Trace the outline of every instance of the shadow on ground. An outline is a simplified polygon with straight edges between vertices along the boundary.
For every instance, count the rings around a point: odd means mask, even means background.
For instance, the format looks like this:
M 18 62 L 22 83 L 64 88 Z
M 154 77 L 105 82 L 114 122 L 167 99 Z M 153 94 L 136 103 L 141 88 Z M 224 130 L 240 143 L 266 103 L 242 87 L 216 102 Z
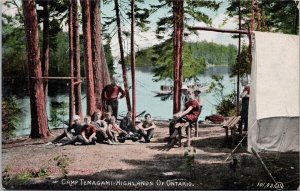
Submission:
M 260 189 L 271 190 L 266 185 L 272 183 L 256 158 L 252 155 L 239 155 L 237 165 L 235 169 L 227 163 L 220 162 L 224 160 L 224 155 L 209 157 L 205 157 L 201 154 L 195 153 L 190 155 L 178 154 L 157 154 L 150 160 L 142 160 L 138 159 L 132 160 L 122 160 L 136 168 L 128 170 L 122 170 L 117 167 L 113 170 L 103 171 L 88 175 L 74 176 L 69 176 L 64 178 L 46 179 L 42 180 L 34 179 L 27 181 L 22 181 L 16 182 L 12 181 L 4 182 L 4 187 L 8 189 L 46 189 L 56 190 L 63 189 L 70 189 L 74 190 L 81 189 L 123 189 L 127 190 L 138 189 L 177 189 L 181 190 L 188 189 L 206 190 L 208 189 L 233 190 Z M 276 181 L 284 183 L 284 189 L 293 190 L 297 189 L 299 182 L 299 153 L 286 153 L 282 154 L 274 153 L 261 153 L 263 159 Z M 219 162 L 209 162 L 210 159 L 221 161 Z

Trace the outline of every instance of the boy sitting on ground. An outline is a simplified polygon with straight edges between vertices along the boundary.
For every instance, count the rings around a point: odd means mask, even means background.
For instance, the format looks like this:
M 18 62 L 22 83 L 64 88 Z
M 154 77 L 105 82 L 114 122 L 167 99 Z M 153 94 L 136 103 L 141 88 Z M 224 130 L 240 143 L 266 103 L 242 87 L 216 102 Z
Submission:
M 87 125 L 84 125 L 82 130 L 81 135 L 84 141 L 79 141 L 83 144 L 91 144 L 95 145 L 96 143 L 96 128 L 95 126 L 90 124 L 85 124 Z
M 90 123 L 96 126 L 96 134 L 97 142 L 99 142 L 99 143 L 104 141 L 108 143 L 108 144 L 112 144 L 113 138 L 112 134 L 108 128 L 108 127 L 107 123 L 103 120 L 101 120 L 102 112 L 101 110 L 96 110 L 94 114 L 93 115 L 93 121 Z
M 126 140 L 130 140 L 134 141 L 134 142 L 138 140 L 139 135 L 136 128 L 133 126 L 132 117 L 132 112 L 128 111 L 126 116 L 122 119 L 120 124 L 120 128 L 127 132 L 127 136 L 125 138 Z
M 90 124 L 91 123 L 91 119 L 90 116 L 86 116 L 84 119 L 85 124 L 83 126 L 79 135 L 75 136 L 69 141 L 63 144 L 63 145 L 72 144 L 74 145 L 78 142 L 85 145 L 90 144 L 96 144 L 96 136 L 95 138 L 96 132 L 96 128 L 95 126 Z
M 113 116 L 112 115 L 110 119 L 111 123 L 108 126 L 108 130 L 109 128 L 112 133 L 113 133 L 115 140 L 116 143 L 118 141 L 118 137 L 123 140 L 124 139 L 125 141 L 124 137 L 128 134 L 127 133 L 124 129 L 123 131 L 116 122 L 116 118 Z
M 63 144 L 69 144 L 69 140 L 70 141 L 75 137 L 81 134 L 82 127 L 80 116 L 76 115 L 74 115 L 73 118 L 73 124 L 71 125 L 66 129 L 64 129 L 64 131 L 61 135 L 57 136 L 54 140 L 46 144 L 48 145 L 56 143 L 63 139 L 65 137 L 69 138 L 68 139 L 68 141 Z M 61 142 L 60 144 L 62 144 Z
M 151 115 L 149 113 L 144 116 L 145 117 L 145 121 L 142 122 L 138 124 L 137 129 L 138 127 L 138 132 L 143 138 L 144 136 L 145 143 L 149 143 L 151 138 L 153 137 L 154 131 L 154 130 L 156 126 L 152 120 Z

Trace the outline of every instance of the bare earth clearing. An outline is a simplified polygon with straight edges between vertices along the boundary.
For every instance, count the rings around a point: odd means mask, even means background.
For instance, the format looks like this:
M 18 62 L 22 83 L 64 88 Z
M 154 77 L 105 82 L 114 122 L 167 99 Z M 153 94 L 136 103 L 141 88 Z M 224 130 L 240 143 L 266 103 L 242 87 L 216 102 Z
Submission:
M 270 179 L 255 156 L 247 152 L 245 142 L 237 151 L 236 157 L 238 161 L 236 168 L 230 167 L 231 160 L 225 162 L 226 158 L 232 149 L 227 147 L 224 143 L 224 130 L 220 127 L 199 128 L 199 138 L 193 138 L 191 147 L 172 148 L 169 152 L 163 148 L 167 144 L 161 140 L 168 134 L 167 124 L 159 124 L 151 143 L 144 143 L 128 141 L 122 144 L 112 145 L 102 144 L 83 146 L 56 146 L 52 145 L 46 146 L 44 143 L 50 140 L 41 140 L 19 139 L 9 143 L 2 144 L 2 176 L 3 186 L 7 189 L 101 189 L 194 189 L 258 189 L 273 190 L 275 185 Z M 283 182 L 283 189 L 296 190 L 299 185 L 299 153 L 259 153 L 277 182 Z M 61 134 L 62 129 L 53 131 L 55 135 Z

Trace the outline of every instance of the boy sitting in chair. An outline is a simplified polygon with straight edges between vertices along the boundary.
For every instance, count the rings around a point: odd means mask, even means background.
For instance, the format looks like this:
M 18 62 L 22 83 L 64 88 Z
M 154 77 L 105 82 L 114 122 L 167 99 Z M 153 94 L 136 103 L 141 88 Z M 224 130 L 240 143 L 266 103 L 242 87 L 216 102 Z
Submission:
M 179 112 L 174 114 L 170 126 L 170 137 L 171 141 L 169 144 L 170 147 L 173 147 L 179 140 L 179 148 L 181 145 L 181 129 L 184 128 L 189 127 L 191 123 L 197 122 L 198 117 L 200 114 L 200 109 L 199 104 L 195 98 L 194 100 L 194 95 L 192 91 L 190 89 L 186 94 L 187 101 L 186 101 L 184 105 L 185 107 L 184 111 Z

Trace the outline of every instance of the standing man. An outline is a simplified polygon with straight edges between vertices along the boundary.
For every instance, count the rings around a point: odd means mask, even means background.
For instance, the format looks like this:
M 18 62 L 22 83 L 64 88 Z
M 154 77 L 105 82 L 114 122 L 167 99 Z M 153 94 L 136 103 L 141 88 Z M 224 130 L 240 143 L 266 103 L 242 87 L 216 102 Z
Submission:
M 125 92 L 124 91 L 121 87 L 117 85 L 115 77 L 113 77 L 112 80 L 111 84 L 105 86 L 102 92 L 102 99 L 104 107 L 105 110 L 108 111 L 112 112 L 113 116 L 115 116 L 117 119 L 118 111 L 118 100 L 119 98 L 121 99 L 125 96 Z M 120 98 L 119 96 L 118 98 L 120 92 L 121 93 Z
M 245 82 L 243 82 L 242 86 L 243 84 L 244 88 L 243 91 L 240 96 L 242 99 L 242 106 L 240 114 L 241 118 L 239 125 L 239 131 L 240 133 L 243 127 L 243 131 L 247 131 L 248 127 L 248 110 L 249 106 L 250 90 L 250 86 Z

